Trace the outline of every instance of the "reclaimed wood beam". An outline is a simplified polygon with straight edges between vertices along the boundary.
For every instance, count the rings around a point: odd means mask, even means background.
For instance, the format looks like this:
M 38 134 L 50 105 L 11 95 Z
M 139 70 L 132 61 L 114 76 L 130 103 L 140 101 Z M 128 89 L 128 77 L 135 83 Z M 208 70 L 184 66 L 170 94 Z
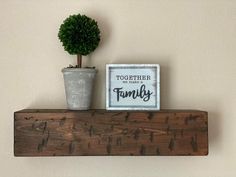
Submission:
M 208 121 L 207 112 L 194 110 L 163 110 L 154 112 L 146 111 L 115 111 L 97 110 L 81 111 L 59 110 L 35 110 L 30 109 L 14 112 L 14 152 L 15 156 L 103 156 L 107 155 L 124 156 L 134 155 L 137 156 L 143 155 L 152 156 L 203 155 L 208 155 Z

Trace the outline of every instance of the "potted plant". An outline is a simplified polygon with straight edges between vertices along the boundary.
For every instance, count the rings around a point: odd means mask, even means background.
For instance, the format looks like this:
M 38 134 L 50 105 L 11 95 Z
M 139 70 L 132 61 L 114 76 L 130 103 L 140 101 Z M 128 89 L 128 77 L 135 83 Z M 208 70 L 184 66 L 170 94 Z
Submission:
M 71 15 L 63 21 L 59 29 L 58 37 L 62 43 L 64 47 L 65 51 L 72 55 L 77 55 L 77 66 L 72 66 L 62 69 L 63 74 L 64 78 L 65 88 L 68 108 L 72 110 L 87 110 L 90 108 L 92 91 L 94 79 L 97 71 L 94 67 L 92 68 L 82 68 L 82 56 L 88 55 L 96 49 L 100 41 L 100 31 L 96 21 L 94 19 L 90 18 L 85 15 L 78 14 L 76 15 Z

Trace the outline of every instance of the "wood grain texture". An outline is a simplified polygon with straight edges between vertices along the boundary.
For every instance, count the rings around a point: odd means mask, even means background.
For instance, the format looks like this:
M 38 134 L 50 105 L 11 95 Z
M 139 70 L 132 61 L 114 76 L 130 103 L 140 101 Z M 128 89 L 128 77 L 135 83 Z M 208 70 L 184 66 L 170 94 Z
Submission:
M 108 155 L 165 155 L 169 156 L 174 155 L 208 155 L 208 123 L 207 112 L 192 110 L 185 111 L 175 110 L 164 110 L 155 112 L 143 111 L 115 111 L 97 110 L 81 111 L 59 110 L 23 110 L 14 113 L 14 156 L 85 156 L 89 155 L 93 156 Z

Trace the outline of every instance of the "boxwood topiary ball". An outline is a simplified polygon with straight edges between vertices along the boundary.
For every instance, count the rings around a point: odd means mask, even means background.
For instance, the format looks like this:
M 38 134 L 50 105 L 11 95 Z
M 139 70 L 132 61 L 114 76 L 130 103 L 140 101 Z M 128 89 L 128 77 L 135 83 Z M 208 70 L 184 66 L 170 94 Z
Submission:
M 96 21 L 86 16 L 87 15 L 83 15 L 77 14 L 79 15 L 72 15 L 68 17 L 68 18 L 64 20 L 63 24 L 61 24 L 59 31 L 58 36 L 64 47 L 65 51 L 66 51 L 70 54 L 75 55 L 79 54 L 82 55 L 87 55 L 92 52 L 96 49 L 100 41 L 100 31 L 99 29 Z

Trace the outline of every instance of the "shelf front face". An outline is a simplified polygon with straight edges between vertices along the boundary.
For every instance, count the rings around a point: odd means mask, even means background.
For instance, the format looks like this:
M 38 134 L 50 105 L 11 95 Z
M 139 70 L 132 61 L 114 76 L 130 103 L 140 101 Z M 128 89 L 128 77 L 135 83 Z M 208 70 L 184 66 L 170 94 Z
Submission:
M 208 123 L 207 112 L 191 110 L 191 111 L 166 110 L 154 112 L 144 111 L 114 111 L 98 110 L 80 111 L 58 110 L 23 110 L 14 113 L 14 152 L 15 156 L 95 156 L 116 155 L 120 156 L 131 155 L 164 155 L 168 156 L 177 155 L 208 155 Z

